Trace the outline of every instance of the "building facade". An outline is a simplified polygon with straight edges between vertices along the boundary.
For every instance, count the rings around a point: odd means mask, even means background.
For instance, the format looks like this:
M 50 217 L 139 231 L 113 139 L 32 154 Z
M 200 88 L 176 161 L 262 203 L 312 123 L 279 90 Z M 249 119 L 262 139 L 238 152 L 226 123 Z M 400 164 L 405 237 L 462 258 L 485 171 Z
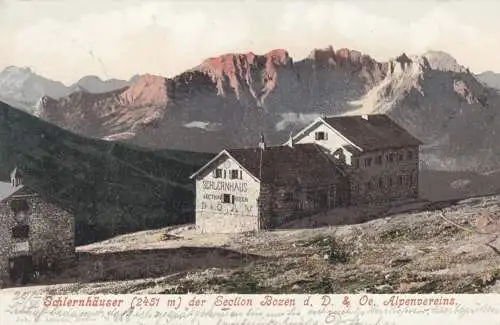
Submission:
M 418 197 L 419 149 L 421 142 L 385 115 L 320 117 L 292 137 L 282 146 L 266 147 L 263 139 L 259 148 L 224 150 L 190 177 L 196 181 L 196 225 L 201 232 L 240 232 L 274 228 L 291 220 L 311 215 L 340 206 L 377 204 L 405 200 L 412 200 Z
M 21 172 L 15 169 L 11 175 L 11 193 L 0 201 L 0 283 L 5 286 L 24 284 L 31 281 L 37 274 L 62 269 L 71 264 L 75 261 L 74 219 L 70 213 L 60 208 L 56 205 L 23 184 Z
M 351 204 L 375 204 L 393 201 L 414 199 L 418 197 L 419 189 L 419 147 L 422 143 L 397 124 L 386 115 L 381 114 L 377 115 L 346 116 L 319 118 L 299 132 L 292 138 L 295 143 L 314 143 L 326 149 L 331 155 L 345 157 L 346 171 L 350 175 L 351 191 Z
M 295 219 L 347 204 L 349 200 L 347 189 L 349 185 L 343 172 L 321 147 L 314 144 L 298 144 L 300 145 L 224 150 L 190 177 L 196 181 L 196 226 L 200 232 L 243 232 L 274 228 L 287 222 Z

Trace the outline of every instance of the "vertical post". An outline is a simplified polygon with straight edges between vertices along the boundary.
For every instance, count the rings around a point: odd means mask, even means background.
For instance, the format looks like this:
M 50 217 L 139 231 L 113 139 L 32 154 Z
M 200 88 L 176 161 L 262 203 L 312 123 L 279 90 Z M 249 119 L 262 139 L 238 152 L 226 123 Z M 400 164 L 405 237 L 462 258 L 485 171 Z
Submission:
M 331 185 L 328 186 L 327 197 L 327 205 L 329 211 L 331 207 Z
M 262 174 L 263 156 L 263 152 L 265 149 L 265 142 L 263 133 L 261 133 L 261 139 L 259 145 L 259 194 L 257 200 L 257 210 L 258 208 L 257 217 L 258 231 L 260 231 L 261 227 L 261 219 L 262 215 L 261 208 L 261 201 L 262 181 Z
M 337 190 L 336 192 L 336 186 L 334 186 L 333 191 L 334 191 L 333 196 L 334 200 L 333 198 L 333 208 L 337 207 L 336 206 L 336 198 L 337 200 L 336 194 Z
M 258 231 L 262 230 L 261 229 L 261 222 L 262 214 L 261 209 L 262 209 L 261 205 L 261 201 L 262 181 L 262 169 L 263 151 L 263 147 L 261 147 L 259 151 L 260 151 L 259 164 L 259 193 L 257 201 L 257 205 L 258 213 L 257 212 L 258 220 Z
M 260 231 L 261 227 L 261 214 L 260 197 L 260 188 L 259 191 L 259 195 L 257 199 L 257 231 Z

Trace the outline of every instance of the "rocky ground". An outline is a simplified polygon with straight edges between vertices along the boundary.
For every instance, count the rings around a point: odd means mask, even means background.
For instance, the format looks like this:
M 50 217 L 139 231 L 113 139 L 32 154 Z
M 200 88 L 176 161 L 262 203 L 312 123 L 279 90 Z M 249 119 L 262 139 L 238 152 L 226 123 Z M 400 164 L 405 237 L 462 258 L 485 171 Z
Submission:
M 500 293 L 500 241 L 496 234 L 500 234 L 500 196 L 490 196 L 451 202 L 405 204 L 393 209 L 374 212 L 380 218 L 367 222 L 341 226 L 328 225 L 349 213 L 363 215 L 367 211 L 340 210 L 287 225 L 288 229 L 240 235 L 196 235 L 192 225 L 134 233 L 78 248 L 78 265 L 59 274 L 40 279 L 38 284 L 22 289 L 58 293 L 222 293 L 343 293 L 348 292 L 397 293 Z M 10 288 L 1 291 L 17 290 L 21 288 Z

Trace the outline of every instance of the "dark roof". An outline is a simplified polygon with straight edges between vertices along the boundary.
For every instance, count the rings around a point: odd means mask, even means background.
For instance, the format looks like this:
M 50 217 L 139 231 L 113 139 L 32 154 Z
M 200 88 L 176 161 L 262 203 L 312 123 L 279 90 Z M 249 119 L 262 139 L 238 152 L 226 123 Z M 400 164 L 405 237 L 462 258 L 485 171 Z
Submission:
M 332 177 L 339 175 L 343 175 L 341 167 L 336 164 L 331 157 L 327 154 L 317 144 L 295 144 L 293 148 L 286 145 L 280 146 L 267 147 L 262 152 L 262 175 L 260 175 L 260 157 L 261 149 L 257 148 L 235 149 L 226 150 L 230 155 L 249 172 L 263 183 L 286 184 L 314 184 L 330 182 Z
M 361 116 L 350 116 L 328 117 L 322 119 L 348 139 L 363 150 L 367 151 L 381 149 L 395 148 L 409 146 L 417 146 L 423 143 L 413 136 L 386 115 L 381 114 L 375 115 L 368 115 L 366 120 Z

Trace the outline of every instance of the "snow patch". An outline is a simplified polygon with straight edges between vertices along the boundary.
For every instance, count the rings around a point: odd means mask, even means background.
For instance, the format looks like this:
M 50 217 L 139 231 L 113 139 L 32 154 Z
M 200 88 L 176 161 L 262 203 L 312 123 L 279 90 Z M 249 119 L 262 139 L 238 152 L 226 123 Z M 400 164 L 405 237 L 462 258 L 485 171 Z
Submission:
M 478 100 L 463 81 L 461 80 L 454 80 L 453 86 L 455 92 L 470 104 L 478 103 Z
M 110 141 L 123 140 L 128 139 L 135 136 L 135 133 L 131 132 L 121 132 L 123 133 L 118 133 L 107 136 L 102 139 L 106 141 Z
M 308 124 L 312 122 L 322 115 L 315 113 L 304 114 L 298 113 L 284 113 L 280 115 L 280 116 L 282 120 L 281 121 L 277 123 L 275 127 L 277 131 L 282 131 L 286 129 L 289 125 L 297 124 L 304 125 Z
M 205 121 L 192 121 L 190 122 L 183 125 L 183 126 L 187 128 L 197 128 L 202 129 L 208 131 L 215 131 L 220 126 L 218 123 L 214 123 Z
M 404 66 L 399 62 L 395 60 L 390 61 L 391 69 L 382 82 L 374 87 L 364 96 L 359 100 L 352 101 L 347 104 L 357 108 L 342 115 L 358 115 L 378 113 L 385 113 L 395 106 L 397 102 L 403 99 L 412 89 L 417 89 L 424 97 L 424 94 L 419 84 L 420 79 L 423 75 L 423 71 L 425 64 L 423 57 L 414 56 L 410 57 L 412 62 Z

